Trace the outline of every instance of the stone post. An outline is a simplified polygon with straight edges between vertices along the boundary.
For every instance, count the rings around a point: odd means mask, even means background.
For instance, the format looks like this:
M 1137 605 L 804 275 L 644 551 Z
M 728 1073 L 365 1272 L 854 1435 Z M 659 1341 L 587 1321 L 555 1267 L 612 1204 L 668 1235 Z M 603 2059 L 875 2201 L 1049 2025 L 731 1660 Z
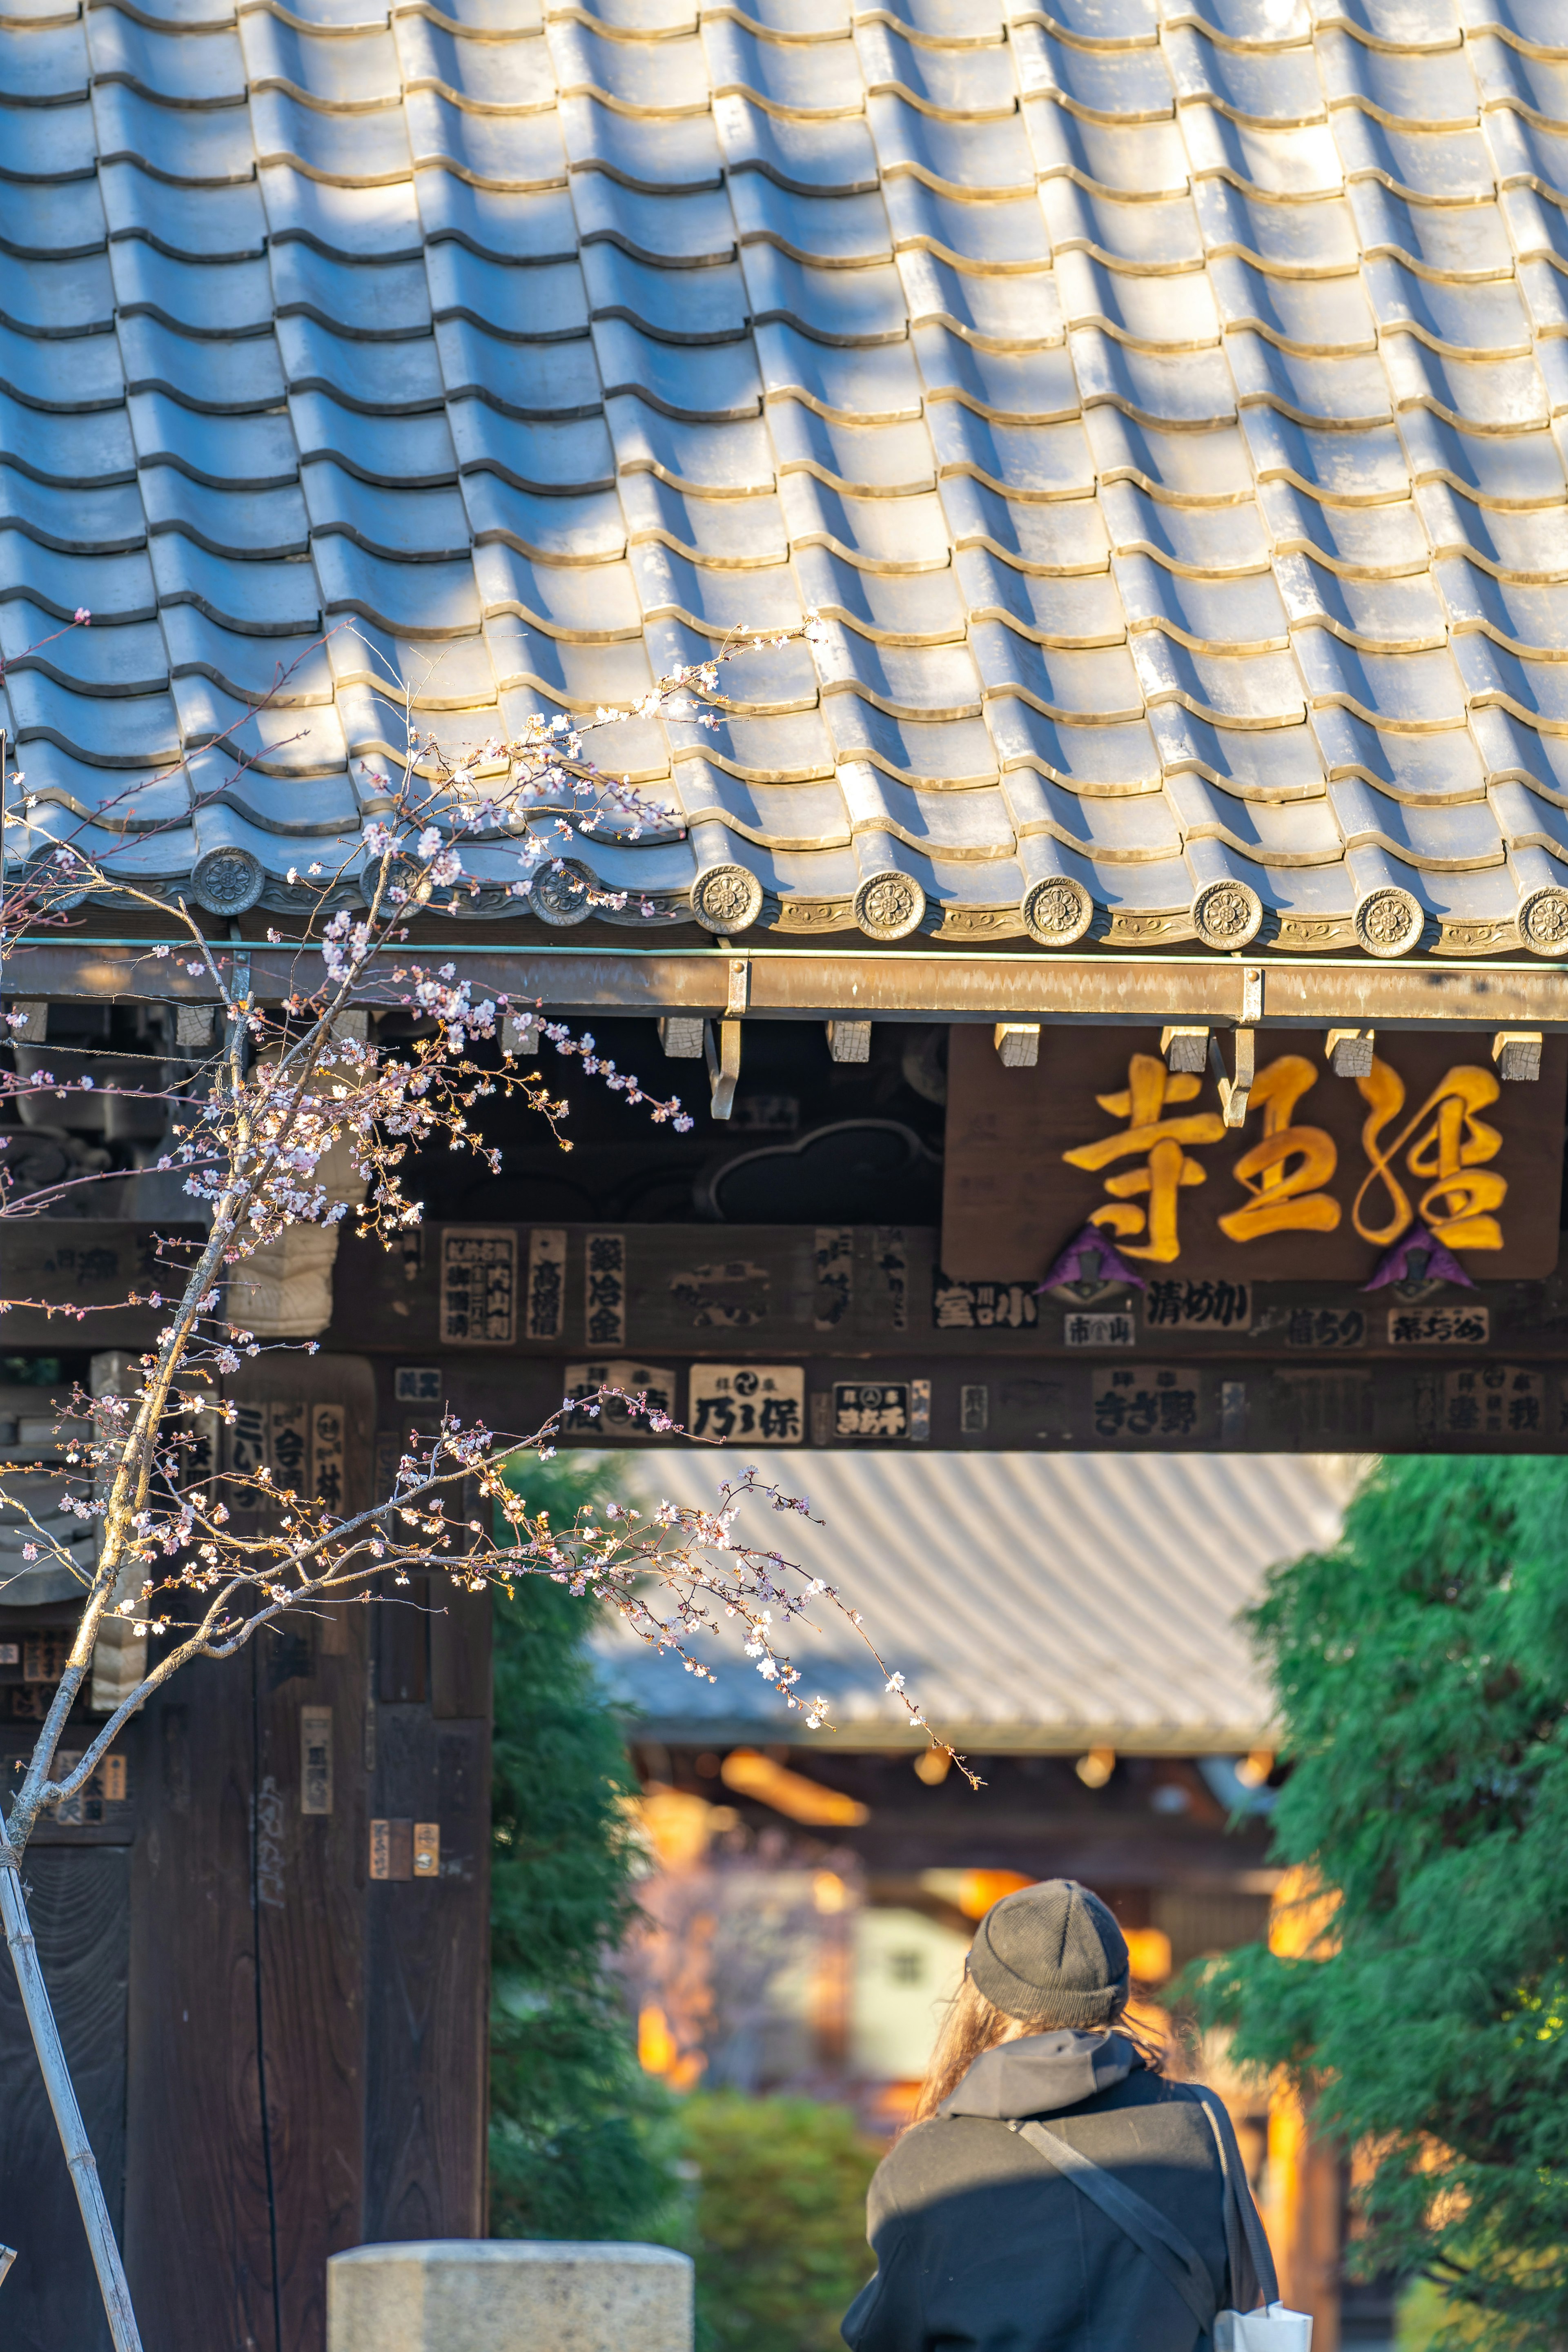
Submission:
M 644 2244 L 504 2241 L 424 2241 L 358 2247 L 328 2261 L 327 2352 L 692 2352 L 693 2266 L 688 2256 Z

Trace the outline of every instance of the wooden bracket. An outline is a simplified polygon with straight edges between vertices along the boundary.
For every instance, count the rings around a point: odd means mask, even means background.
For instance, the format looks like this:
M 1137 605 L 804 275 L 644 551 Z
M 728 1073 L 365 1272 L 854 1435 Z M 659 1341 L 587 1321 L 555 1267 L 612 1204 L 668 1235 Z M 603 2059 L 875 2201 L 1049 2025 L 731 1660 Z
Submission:
M 710 1086 L 710 1112 L 713 1119 L 727 1121 L 731 1117 L 741 1063 L 741 1021 L 726 1019 L 721 1023 L 717 1051 L 710 1024 L 704 1024 L 703 1039 L 704 1052 Z
M 1218 1086 L 1223 1118 L 1226 1128 L 1238 1129 L 1244 1125 L 1247 1111 L 1250 1088 L 1255 1077 L 1256 1057 L 1256 1033 L 1247 1027 L 1234 1031 L 1234 1076 L 1227 1075 L 1218 1041 L 1211 1036 L 1208 1045 L 1209 1062 Z
M 1327 1054 L 1330 1066 L 1335 1076 L 1352 1078 L 1371 1076 L 1376 1034 L 1372 1027 L 1360 1028 L 1331 1028 L 1327 1034 Z
M 233 948 L 230 960 L 229 1001 L 236 1010 L 225 1015 L 223 1046 L 226 1055 L 235 1050 L 237 1042 L 242 1066 L 248 1068 L 252 1058 L 247 1016 L 251 1008 L 252 992 L 251 961 L 248 948 Z M 231 925 L 231 931 L 238 928 Z
M 1210 1033 L 1206 1026 L 1167 1026 L 1162 1031 L 1161 1050 L 1170 1072 L 1201 1074 L 1206 1066 Z
M 1502 1081 L 1539 1081 L 1542 1049 L 1542 1033 L 1536 1031 L 1506 1031 L 1494 1034 L 1490 1054 Z
M 241 1010 L 239 1018 L 249 1008 L 251 994 L 251 960 L 248 949 L 237 946 L 231 950 L 229 992 L 231 1002 Z
M 994 1040 L 996 1052 L 1004 1067 L 1033 1067 L 1037 1065 L 1041 1033 L 1040 1024 L 1001 1022 L 994 1024 Z

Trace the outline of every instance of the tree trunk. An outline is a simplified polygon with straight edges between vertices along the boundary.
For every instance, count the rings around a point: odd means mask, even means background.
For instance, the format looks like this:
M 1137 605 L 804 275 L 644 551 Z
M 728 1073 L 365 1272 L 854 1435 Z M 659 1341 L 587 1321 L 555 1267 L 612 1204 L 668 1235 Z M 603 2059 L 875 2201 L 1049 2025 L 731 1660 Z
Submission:
M 116 2352 L 142 2352 L 142 2345 L 121 2257 L 96 2165 L 68 2072 L 28 1918 L 17 1857 L 0 1843 L 0 1911 L 32 2037 L 81 2213 Z

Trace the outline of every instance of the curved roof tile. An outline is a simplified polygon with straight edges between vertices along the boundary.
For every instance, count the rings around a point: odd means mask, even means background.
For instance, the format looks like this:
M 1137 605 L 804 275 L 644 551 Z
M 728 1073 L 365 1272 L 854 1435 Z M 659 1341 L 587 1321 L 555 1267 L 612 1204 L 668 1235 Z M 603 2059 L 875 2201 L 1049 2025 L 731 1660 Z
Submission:
M 940 1735 L 972 1749 L 1076 1752 L 1100 1742 L 1126 1751 L 1200 1753 L 1263 1747 L 1270 1737 L 1271 1701 L 1237 1616 L 1260 1595 L 1264 1570 L 1277 1560 L 1334 1540 L 1356 1467 L 1344 1457 L 1271 1456 L 1123 1460 L 1091 1454 L 906 1455 L 897 1459 L 781 1450 L 763 1465 L 768 1485 L 809 1499 L 810 1516 L 782 1529 L 763 1503 L 742 1503 L 735 1537 L 773 1549 L 843 1595 Z M 793 1718 L 733 1644 L 701 1641 L 695 1651 L 715 1679 L 686 1675 L 614 1621 L 594 1646 L 613 1697 L 637 1708 L 640 1736 L 674 1741 L 787 1738 Z M 779 1643 L 802 1673 L 801 1694 L 826 1698 L 830 1723 L 816 1744 L 849 1748 L 908 1746 L 919 1738 L 853 1628 L 829 1608 L 813 1608 Z M 695 1448 L 679 1455 L 683 1493 L 716 1510 L 731 1464 Z M 637 1500 L 651 1507 L 660 1497 L 650 1463 L 631 1465 Z
M 10 670 L 0 718 L 27 751 L 40 828 L 102 811 L 106 837 L 141 838 L 120 813 L 126 772 L 185 759 L 213 804 L 137 855 L 157 887 L 185 887 L 207 824 L 228 821 L 279 907 L 299 825 L 352 826 L 361 766 L 400 743 L 394 677 L 453 751 L 543 711 L 622 707 L 731 635 L 825 616 L 821 643 L 748 655 L 724 674 L 716 728 L 628 719 L 602 737 L 605 766 L 644 781 L 667 814 L 635 839 L 584 835 L 582 869 L 679 921 L 696 873 L 727 856 L 758 874 L 763 926 L 877 930 L 868 875 L 908 874 L 938 937 L 1042 938 L 1023 911 L 1046 857 L 1097 898 L 1096 948 L 1194 938 L 1194 899 L 1221 872 L 1258 894 L 1279 949 L 1353 945 L 1358 903 L 1394 881 L 1427 909 L 1424 952 L 1568 945 L 1568 65 L 1542 0 L 1325 0 L 1290 15 L 1167 0 L 554 0 L 538 14 L 494 0 L 96 3 L 76 17 L 1 21 L 0 632 Z M 375 640 L 383 667 L 366 662 L 311 635 L 340 621 Z M 479 911 L 513 911 L 498 846 Z M 247 715 L 282 662 L 296 662 L 273 711 Z M 26 654 L 84 602 L 95 623 Z M 1519 927 L 1545 889 L 1561 919 Z M 234 775 L 211 740 L 235 728 Z

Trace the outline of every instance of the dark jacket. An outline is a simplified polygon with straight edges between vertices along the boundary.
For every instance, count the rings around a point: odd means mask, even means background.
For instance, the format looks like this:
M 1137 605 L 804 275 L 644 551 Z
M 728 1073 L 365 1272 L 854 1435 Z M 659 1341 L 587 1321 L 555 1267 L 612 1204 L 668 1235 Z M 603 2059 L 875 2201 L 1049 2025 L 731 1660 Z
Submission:
M 1219 2305 L 1251 2308 L 1258 2291 L 1253 2277 L 1228 2278 L 1221 2162 L 1204 2108 L 1184 2086 L 1152 2074 L 1126 2037 L 1058 2031 L 1022 2038 L 982 2054 L 936 2116 L 906 2132 L 877 2170 L 868 2196 L 868 2232 L 879 2271 L 845 2317 L 842 2333 L 852 2352 L 1194 2352 L 1200 2332 L 1182 2295 L 1115 2225 L 1013 2130 L 1006 2119 L 1037 2117 L 1152 2204 L 1185 2234 L 1210 2268 Z

